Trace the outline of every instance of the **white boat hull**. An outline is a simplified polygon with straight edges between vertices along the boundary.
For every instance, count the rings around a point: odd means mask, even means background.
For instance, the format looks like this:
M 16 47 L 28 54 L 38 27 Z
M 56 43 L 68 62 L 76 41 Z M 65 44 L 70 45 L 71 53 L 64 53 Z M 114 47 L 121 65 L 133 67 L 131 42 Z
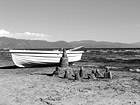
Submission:
M 60 60 L 60 59 L 62 56 L 62 51 L 46 51 L 30 50 L 10 50 L 10 51 L 12 58 L 13 61 L 16 66 L 21 67 L 28 67 L 40 65 L 45 65 L 58 64 Z M 81 60 L 82 55 L 83 51 L 68 51 L 66 52 L 67 54 L 69 63 L 74 62 Z

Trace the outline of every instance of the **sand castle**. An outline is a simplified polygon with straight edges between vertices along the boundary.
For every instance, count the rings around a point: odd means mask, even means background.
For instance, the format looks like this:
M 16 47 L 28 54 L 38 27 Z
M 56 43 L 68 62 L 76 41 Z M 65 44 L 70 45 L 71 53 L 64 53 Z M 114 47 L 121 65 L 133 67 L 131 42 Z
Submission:
M 112 79 L 112 73 L 107 70 L 109 69 L 105 68 L 106 69 L 104 73 L 101 73 L 99 68 L 94 69 L 96 70 L 91 70 L 87 72 L 85 71 L 83 66 L 79 66 L 81 67 L 79 69 L 75 68 L 69 67 L 68 59 L 65 49 L 63 49 L 63 52 L 62 57 L 61 57 L 59 66 L 56 67 L 56 69 L 53 73 L 54 76 L 57 76 L 61 78 L 65 78 L 73 80 L 77 80 L 82 81 L 85 79 L 97 80 L 95 79 L 100 78 L 106 78 L 110 79 L 108 78 Z

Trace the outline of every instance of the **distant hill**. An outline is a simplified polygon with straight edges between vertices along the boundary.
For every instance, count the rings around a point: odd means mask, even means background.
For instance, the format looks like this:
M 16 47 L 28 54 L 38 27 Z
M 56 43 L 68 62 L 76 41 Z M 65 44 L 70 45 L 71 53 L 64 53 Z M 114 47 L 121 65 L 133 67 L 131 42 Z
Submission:
M 136 42 L 131 44 L 134 44 L 132 45 L 140 46 L 140 42 Z
M 19 49 L 37 49 L 52 48 L 71 48 L 79 46 L 84 46 L 86 48 L 140 48 L 140 42 L 138 43 L 127 44 L 125 43 L 117 43 L 109 42 L 101 41 L 99 42 L 91 40 L 87 40 L 77 41 L 69 42 L 69 43 L 65 41 L 50 42 L 46 41 L 38 40 L 31 40 L 17 39 L 5 37 L 0 37 L 0 49 L 6 48 Z
M 39 40 L 29 40 L 17 39 L 4 37 L 0 37 L 0 49 L 6 48 L 19 49 L 36 49 L 51 48 L 71 48 L 72 46 L 68 43 L 64 41 L 51 42 Z
M 69 43 L 73 46 L 83 46 L 87 48 L 140 48 L 140 45 L 131 44 L 121 43 L 116 43 L 103 41 L 97 42 L 98 41 L 87 40 L 84 40 L 80 41 L 74 41 Z

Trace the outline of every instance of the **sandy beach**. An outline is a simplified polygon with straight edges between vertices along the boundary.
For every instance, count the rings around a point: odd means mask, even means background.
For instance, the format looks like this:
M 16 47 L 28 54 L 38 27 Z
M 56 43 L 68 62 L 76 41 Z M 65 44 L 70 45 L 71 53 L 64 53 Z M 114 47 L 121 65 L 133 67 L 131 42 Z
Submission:
M 140 0 L 0 0 L 0 105 L 140 105 Z
M 52 73 L 55 69 L 55 67 L 30 68 L 14 68 L 14 66 L 7 66 L 0 69 L 0 105 L 140 105 L 140 79 L 139 81 L 140 74 L 126 71 L 111 71 L 113 75 L 113 79 L 104 79 L 90 80 L 86 79 L 82 82 L 80 81 L 76 81 L 50 76 L 44 75 L 47 74 Z
M 140 105 L 140 0 L 0 0 L 0 105 Z

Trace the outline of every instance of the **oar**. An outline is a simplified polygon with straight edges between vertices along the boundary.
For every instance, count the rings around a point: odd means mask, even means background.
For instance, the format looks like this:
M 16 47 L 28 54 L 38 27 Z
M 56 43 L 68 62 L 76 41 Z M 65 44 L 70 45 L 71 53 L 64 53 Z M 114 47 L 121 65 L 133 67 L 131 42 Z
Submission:
M 85 47 L 82 46 L 81 46 L 68 50 L 70 51 L 74 51 Z

